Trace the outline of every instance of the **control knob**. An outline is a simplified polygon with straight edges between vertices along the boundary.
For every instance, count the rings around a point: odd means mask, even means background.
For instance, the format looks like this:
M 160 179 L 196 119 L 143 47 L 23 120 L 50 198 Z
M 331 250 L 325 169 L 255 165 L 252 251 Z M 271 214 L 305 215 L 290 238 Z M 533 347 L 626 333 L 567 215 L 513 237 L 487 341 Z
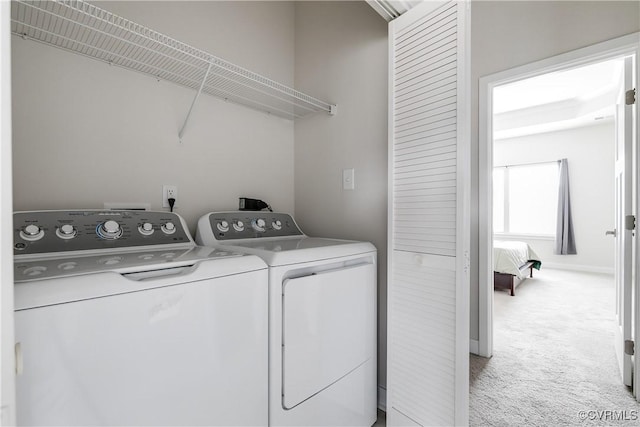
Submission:
M 41 239 L 44 235 L 44 231 L 37 225 L 33 224 L 29 224 L 23 228 L 20 232 L 20 237 L 24 240 L 31 241 L 35 241 Z
M 272 222 L 272 227 L 276 230 L 281 230 L 282 228 L 282 224 L 280 220 L 276 220 Z
M 161 226 L 161 230 L 166 234 L 171 234 L 175 233 L 176 229 L 175 225 L 171 222 L 167 222 Z
M 139 232 L 143 235 L 148 236 L 154 233 L 153 225 L 148 222 L 144 223 L 138 227 Z
M 243 221 L 239 220 L 233 223 L 233 228 L 238 232 L 240 232 L 244 230 L 244 225 Z
M 264 232 L 265 230 L 266 223 L 264 219 L 260 218 L 261 219 L 254 220 L 252 221 L 252 225 L 253 229 L 259 232 Z
M 224 220 L 221 221 L 216 224 L 217 228 L 220 232 L 225 232 L 229 231 L 229 225 L 228 221 Z
M 109 239 L 116 239 L 122 236 L 122 229 L 119 223 L 113 220 L 108 220 L 102 224 L 99 228 L 99 235 L 104 238 Z
M 65 224 L 57 228 L 56 233 L 57 236 L 62 239 L 71 239 L 75 237 L 77 235 L 77 231 L 73 225 L 69 224 Z

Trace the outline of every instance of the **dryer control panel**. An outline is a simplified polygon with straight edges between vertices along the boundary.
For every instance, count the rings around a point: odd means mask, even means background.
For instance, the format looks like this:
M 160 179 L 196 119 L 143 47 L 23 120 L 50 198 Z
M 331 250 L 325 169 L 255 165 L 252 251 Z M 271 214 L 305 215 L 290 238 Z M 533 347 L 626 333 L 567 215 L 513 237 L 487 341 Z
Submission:
M 173 244 L 186 244 L 190 246 L 195 245 L 181 217 L 174 213 L 148 211 L 66 210 L 64 211 L 35 211 L 14 213 L 14 256 L 35 255 L 65 252 L 110 249 L 118 249 Z
M 215 212 L 208 214 L 208 219 L 211 232 L 215 239 L 220 241 L 266 237 L 304 236 L 304 235 L 290 215 L 282 213 L 278 213 L 258 211 L 241 211 L 237 212 Z

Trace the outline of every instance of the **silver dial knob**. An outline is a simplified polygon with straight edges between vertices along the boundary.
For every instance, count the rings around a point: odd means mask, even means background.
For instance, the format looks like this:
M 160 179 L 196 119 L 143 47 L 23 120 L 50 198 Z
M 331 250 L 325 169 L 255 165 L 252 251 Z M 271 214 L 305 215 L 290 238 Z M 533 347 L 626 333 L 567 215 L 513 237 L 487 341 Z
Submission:
M 122 230 L 119 223 L 113 220 L 108 220 L 101 225 L 99 231 L 101 236 L 108 239 L 115 239 L 119 238 L 122 234 Z
M 233 223 L 233 227 L 236 231 L 240 232 L 244 230 L 244 225 L 243 221 L 239 220 Z
M 77 234 L 77 229 L 76 231 L 75 227 L 70 224 L 65 224 L 61 226 L 56 230 L 56 234 L 59 238 L 66 239 L 70 239 L 74 238 Z
M 166 234 L 171 234 L 175 233 L 176 229 L 174 224 L 171 222 L 167 222 L 161 226 L 162 231 Z
M 33 236 L 38 234 L 41 230 L 39 226 L 32 224 L 30 224 L 24 228 L 24 233 L 30 236 Z
M 261 218 L 253 221 L 252 222 L 252 228 L 257 231 L 260 232 L 264 232 L 265 230 L 266 223 L 264 219 Z
M 23 228 L 20 232 L 20 237 L 24 240 L 31 241 L 35 241 L 41 239 L 44 235 L 44 230 L 37 225 L 33 224 L 29 224 Z
M 153 226 L 151 223 L 146 222 L 139 226 L 138 229 L 140 233 L 140 234 L 148 236 L 149 235 L 153 234 L 154 231 Z
M 229 231 L 229 225 L 228 221 L 224 220 L 218 222 L 216 226 L 218 230 L 222 232 L 226 232 Z
M 280 220 L 276 220 L 272 222 L 272 227 L 276 230 L 281 230 L 282 228 L 282 224 Z

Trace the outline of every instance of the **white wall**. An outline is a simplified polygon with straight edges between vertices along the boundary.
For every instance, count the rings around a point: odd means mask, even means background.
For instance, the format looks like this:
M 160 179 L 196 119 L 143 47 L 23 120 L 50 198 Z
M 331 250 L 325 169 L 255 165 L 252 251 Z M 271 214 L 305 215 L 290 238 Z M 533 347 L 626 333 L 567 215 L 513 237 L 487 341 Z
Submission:
M 387 24 L 366 2 L 299 2 L 296 6 L 296 25 L 295 74 L 296 88 L 337 104 L 338 112 L 335 117 L 317 116 L 295 122 L 295 206 L 297 219 L 304 231 L 311 235 L 371 241 L 378 248 L 379 316 L 378 384 L 386 386 L 386 268 L 387 176 Z M 342 170 L 346 168 L 355 168 L 355 191 L 342 191 Z
M 478 177 L 478 82 L 480 77 L 488 75 L 635 32 L 640 31 L 640 3 L 628 1 L 473 1 L 471 7 L 471 103 L 472 108 L 471 117 L 471 174 Z M 477 215 L 479 190 L 477 180 L 472 180 L 471 271 L 470 335 L 473 340 L 478 340 L 478 248 L 479 224 Z
M 194 232 L 197 217 L 209 211 L 237 209 L 239 196 L 256 197 L 267 201 L 277 210 L 293 213 L 293 122 L 275 117 L 205 95 L 201 96 L 192 115 L 182 145 L 177 137 L 194 95 L 195 91 L 37 43 L 13 36 L 14 209 L 18 210 L 68 208 L 102 208 L 104 202 L 148 202 L 153 209 L 161 209 L 163 183 L 178 185 L 177 212 L 183 215 Z M 116 13 L 288 85 L 293 85 L 294 49 L 294 4 L 287 2 L 106 2 L 100 5 Z
M 10 50 L 10 2 L 0 1 L 0 426 L 12 426 L 16 424 L 15 411 L 15 372 L 13 282 L 13 233 L 7 231 L 12 228 L 13 211 L 12 202 L 11 135 L 11 58 L 9 54 Z
M 577 251 L 577 255 L 554 255 L 554 240 L 527 239 L 515 238 L 527 241 L 541 258 L 543 265 L 597 272 L 614 273 L 614 239 L 610 236 L 605 236 L 604 231 L 614 229 L 614 155 L 615 129 L 613 119 L 595 125 L 553 132 L 494 141 L 494 165 L 507 165 L 558 160 L 564 158 L 568 158 L 571 205 Z

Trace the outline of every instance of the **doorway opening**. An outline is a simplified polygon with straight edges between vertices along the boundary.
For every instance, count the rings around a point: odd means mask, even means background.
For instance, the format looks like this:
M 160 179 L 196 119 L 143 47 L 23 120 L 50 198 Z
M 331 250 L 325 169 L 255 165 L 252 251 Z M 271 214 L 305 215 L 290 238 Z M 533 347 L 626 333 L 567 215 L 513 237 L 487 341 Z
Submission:
M 479 327 L 478 354 L 487 358 L 493 354 L 494 267 L 493 262 L 494 233 L 507 240 L 528 240 L 535 243 L 541 253 L 543 267 L 566 267 L 565 256 L 554 254 L 556 204 L 549 213 L 549 207 L 557 197 L 557 193 L 546 199 L 534 197 L 536 190 L 515 191 L 511 188 L 549 181 L 552 188 L 558 180 L 553 175 L 553 163 L 570 156 L 563 154 L 558 138 L 543 140 L 538 135 L 561 135 L 566 139 L 576 139 L 587 145 L 593 140 L 592 148 L 571 156 L 568 168 L 575 166 L 576 171 L 586 167 L 588 178 L 596 178 L 595 170 L 607 169 L 607 182 L 597 178 L 597 185 L 608 191 L 605 200 L 580 200 L 587 206 L 614 206 L 615 141 L 620 138 L 619 113 L 615 106 L 626 93 L 622 89 L 627 70 L 624 58 L 632 58 L 626 62 L 635 64 L 638 50 L 637 35 L 632 35 L 480 79 L 480 106 L 479 225 Z M 614 242 L 604 240 L 606 231 L 613 232 L 614 213 L 599 209 L 601 215 L 610 219 L 607 225 L 594 227 L 594 220 L 581 218 L 577 222 L 591 226 L 592 240 L 582 230 L 577 238 L 579 255 L 570 261 L 576 271 L 586 264 L 592 272 L 609 273 L 618 269 L 612 257 Z M 590 252 L 600 247 L 612 246 L 599 264 L 589 259 Z M 609 76 L 595 91 L 592 76 L 597 74 Z M 607 153 L 602 136 L 606 134 L 611 136 Z M 630 69 L 632 80 L 638 80 L 638 67 Z M 546 81 L 558 82 L 544 90 L 539 86 Z M 494 192 L 494 178 L 502 183 L 501 188 Z M 637 173 L 633 176 L 634 194 L 637 194 Z M 541 195 L 548 195 L 549 190 L 540 190 Z M 636 240 L 634 235 L 627 239 L 629 243 Z M 637 146 L 637 131 L 632 134 Z M 629 291 L 628 302 L 630 307 L 632 295 Z M 598 167 L 586 163 L 597 161 Z M 630 327 L 632 316 L 627 312 Z M 502 97 L 511 90 L 512 96 Z M 571 186 L 580 185 L 577 179 Z M 637 107 L 634 119 L 637 124 Z M 624 76 L 615 81 L 614 76 Z

